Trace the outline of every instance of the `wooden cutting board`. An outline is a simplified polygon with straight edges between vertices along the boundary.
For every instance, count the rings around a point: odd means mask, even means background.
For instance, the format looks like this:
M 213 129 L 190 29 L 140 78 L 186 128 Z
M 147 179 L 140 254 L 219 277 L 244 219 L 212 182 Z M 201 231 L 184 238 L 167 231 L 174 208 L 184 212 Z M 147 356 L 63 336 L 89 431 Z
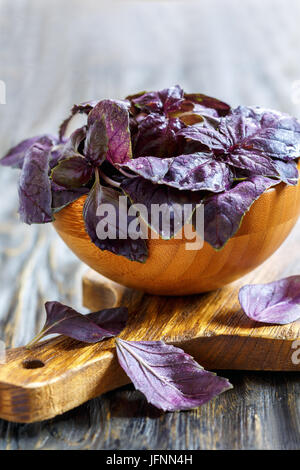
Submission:
M 256 323 L 247 318 L 240 308 L 237 296 L 239 288 L 247 282 L 268 282 L 277 277 L 284 269 L 297 246 L 290 243 L 286 258 L 281 257 L 280 272 L 276 261 L 276 255 L 262 266 L 247 276 L 233 284 L 220 290 L 205 294 L 183 297 L 162 297 L 148 295 L 125 288 L 106 279 L 93 271 L 88 271 L 83 279 L 83 304 L 92 311 L 121 304 L 129 307 L 129 319 L 126 329 L 122 332 L 121 337 L 129 340 L 163 340 L 181 347 L 207 369 L 281 370 L 299 370 L 300 366 L 295 359 L 299 358 L 300 341 L 300 322 L 284 326 L 270 326 Z M 115 352 L 114 339 L 109 339 L 97 344 L 89 345 L 63 337 L 57 337 L 38 344 L 31 350 L 18 348 L 7 351 L 6 362 L 0 366 L 0 417 L 14 422 L 30 422 L 39 421 L 53 417 L 75 407 L 92 398 L 130 382 L 118 363 Z

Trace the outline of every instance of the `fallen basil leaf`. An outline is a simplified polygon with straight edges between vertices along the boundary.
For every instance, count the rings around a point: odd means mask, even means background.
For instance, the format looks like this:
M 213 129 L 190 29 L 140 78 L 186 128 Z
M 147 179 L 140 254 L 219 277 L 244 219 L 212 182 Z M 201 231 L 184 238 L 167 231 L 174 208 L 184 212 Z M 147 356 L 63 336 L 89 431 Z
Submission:
M 47 335 L 54 334 L 61 334 L 80 341 L 88 343 L 95 343 L 101 341 L 105 338 L 116 336 L 125 328 L 128 316 L 128 310 L 124 307 L 106 309 L 85 315 L 81 314 L 70 307 L 56 301 L 45 302 L 47 318 L 44 326 L 42 330 L 27 346 L 28 348 L 34 345 L 41 339 Z
M 27 224 L 38 223 L 45 223 L 53 221 L 51 206 L 51 186 L 48 174 L 49 172 L 49 162 L 50 152 L 49 148 L 37 143 L 30 147 L 25 156 L 19 183 L 19 211 L 21 220 Z
M 273 324 L 287 324 L 300 319 L 300 275 L 288 277 L 268 284 L 246 285 L 239 290 L 239 301 L 243 310 L 248 317 L 254 321 Z
M 147 259 L 148 253 L 147 246 L 144 239 L 140 238 L 135 240 L 127 234 L 128 226 L 134 217 L 127 217 L 127 212 L 128 206 L 123 207 L 119 202 L 119 198 L 123 194 L 113 189 L 101 185 L 99 179 L 98 172 L 96 172 L 96 176 L 94 184 L 88 195 L 83 208 L 83 215 L 85 228 L 91 240 L 96 246 L 102 250 L 107 250 L 115 254 L 124 256 L 133 261 L 143 262 Z M 104 204 L 109 204 L 111 208 L 114 208 L 116 216 L 114 220 L 108 220 L 107 238 L 103 239 L 98 237 L 97 232 L 97 225 L 105 218 L 97 215 L 97 209 Z
M 245 214 L 250 208 L 254 201 L 265 191 L 279 182 L 262 176 L 255 176 L 239 183 L 233 188 L 227 191 L 207 197 L 204 201 L 204 239 L 216 249 L 222 248 L 227 242 L 238 230 Z
M 119 338 L 115 340 L 119 363 L 133 383 L 136 389 L 140 390 L 151 404 L 165 411 L 188 410 L 199 406 L 209 401 L 216 396 L 232 387 L 228 380 L 205 370 L 189 355 L 177 347 L 166 344 L 162 341 L 126 341 Z

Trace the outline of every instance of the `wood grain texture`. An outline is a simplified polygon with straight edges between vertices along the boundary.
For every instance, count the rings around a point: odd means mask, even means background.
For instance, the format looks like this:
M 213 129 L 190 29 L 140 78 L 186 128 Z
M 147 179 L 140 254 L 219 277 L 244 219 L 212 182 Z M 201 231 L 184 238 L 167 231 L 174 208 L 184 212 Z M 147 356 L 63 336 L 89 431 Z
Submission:
M 300 365 L 293 362 L 293 344 L 296 340 L 300 340 L 300 321 L 285 325 L 272 325 L 262 324 L 251 320 L 243 313 L 238 300 L 238 290 L 246 283 L 263 282 L 268 274 L 271 266 L 266 263 L 261 268 L 230 285 L 225 288 L 209 293 L 178 298 L 148 295 L 131 289 L 124 290 L 123 295 L 119 299 L 119 305 L 126 305 L 130 313 L 129 323 L 122 335 L 123 339 L 134 340 L 155 340 L 162 339 L 169 343 L 176 344 L 194 357 L 207 369 L 223 369 L 293 371 L 300 371 Z M 114 290 L 114 282 L 110 288 L 108 281 L 103 282 L 103 277 L 90 269 L 83 277 L 83 303 L 89 310 L 94 311 L 102 308 L 103 303 L 99 297 L 99 292 Z M 284 257 L 284 250 L 277 259 L 282 265 Z M 85 288 L 86 283 L 90 285 L 89 292 Z
M 59 234 L 71 250 L 85 263 L 98 272 L 123 285 L 152 294 L 174 296 L 200 293 L 215 290 L 238 279 L 254 269 L 262 263 L 277 250 L 289 234 L 296 223 L 300 213 L 300 179 L 297 186 L 278 185 L 262 194 L 253 204 L 243 219 L 240 228 L 221 250 L 216 251 L 206 241 L 200 249 L 189 250 L 186 245 L 191 243 L 186 238 L 166 240 L 154 238 L 153 233 L 149 230 L 147 244 L 149 254 L 145 263 L 134 262 L 107 251 L 99 250 L 91 241 L 86 231 L 83 216 L 83 207 L 87 196 L 83 196 L 56 214 L 56 219 L 53 225 Z
M 114 282 L 106 278 L 100 274 L 90 270 L 84 273 L 82 281 L 82 291 L 83 305 L 91 310 L 91 303 L 98 306 L 94 311 L 100 310 L 101 309 L 114 307 L 122 305 L 122 300 L 126 290 L 125 286 Z
M 127 306 L 129 311 L 129 319 L 125 329 L 121 334 L 121 339 L 137 341 L 141 340 L 148 341 L 163 339 L 167 343 L 178 346 L 191 355 L 207 369 L 226 369 L 289 371 L 300 371 L 300 364 L 293 362 L 293 343 L 300 338 L 300 321 L 288 325 L 278 326 L 262 325 L 247 318 L 241 311 L 238 300 L 238 290 L 246 282 L 262 282 L 270 269 L 267 263 L 254 275 L 250 275 L 235 284 L 209 294 L 180 297 L 151 296 L 135 290 L 125 289 L 95 273 L 88 273 L 83 278 L 83 304 L 93 311 L 112 306 Z M 42 342 L 30 349 L 18 348 L 8 350 L 5 364 L 0 365 L 0 417 L 15 422 L 29 423 L 52 418 L 108 391 L 113 390 L 129 382 L 128 378 L 118 364 L 114 338 L 96 344 L 88 345 L 63 337 L 59 337 L 52 340 Z M 283 251 L 278 259 L 282 265 L 285 255 Z
M 300 116 L 299 103 L 290 99 L 293 82 L 300 79 L 299 42 L 299 22 L 300 6 L 298 0 L 217 0 L 153 2 L 140 1 L 102 2 L 94 0 L 23 0 L 0 0 L 0 78 L 7 84 L 7 105 L 0 105 L 0 130 L 2 153 L 22 138 L 47 131 L 55 132 L 67 109 L 74 103 L 97 97 L 121 97 L 130 92 L 143 89 L 158 89 L 178 82 L 189 91 L 199 91 L 217 96 L 234 104 L 258 104 L 279 109 Z M 299 397 L 300 393 L 299 373 L 226 372 L 235 388 L 212 402 L 192 412 L 162 414 L 147 404 L 141 394 L 134 391 L 131 385 L 106 394 L 78 408 L 52 420 L 30 425 L 21 425 L 0 421 L 0 449 L 282 449 L 296 449 L 300 447 L 299 425 L 300 415 Z M 81 278 L 84 267 L 64 245 L 51 227 L 25 226 L 19 223 L 17 212 L 17 174 L 1 167 L 0 174 L 0 338 L 13 347 L 21 346 L 31 339 L 44 321 L 43 303 L 47 300 L 59 300 L 81 310 Z M 266 282 L 285 275 L 299 274 L 300 267 L 294 256 L 299 244 L 299 223 L 279 252 L 286 249 L 285 265 L 271 264 Z

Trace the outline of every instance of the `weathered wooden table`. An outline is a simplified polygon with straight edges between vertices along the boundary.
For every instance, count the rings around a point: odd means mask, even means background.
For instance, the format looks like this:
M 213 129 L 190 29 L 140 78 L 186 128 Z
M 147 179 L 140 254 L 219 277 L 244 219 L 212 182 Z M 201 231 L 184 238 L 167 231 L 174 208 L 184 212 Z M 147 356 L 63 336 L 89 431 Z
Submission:
M 115 1 L 102 3 L 97 0 L 0 0 L 0 79 L 6 83 L 6 104 L 0 104 L 0 131 L 2 152 L 22 138 L 46 131 L 55 132 L 67 109 L 75 102 L 104 97 L 121 97 L 136 90 L 161 88 L 178 82 L 189 91 L 200 91 L 217 96 L 232 103 L 259 104 L 277 108 L 300 116 L 299 84 L 300 76 L 299 44 L 300 36 L 298 22 L 300 7 L 298 0 L 247 0 L 240 2 L 232 0 L 170 1 Z M 251 373 L 242 372 L 226 372 L 235 388 L 199 409 L 188 412 L 164 414 L 148 405 L 142 395 L 129 386 L 107 394 L 50 421 L 29 425 L 20 425 L 0 421 L 0 449 L 295 449 L 300 447 L 299 423 L 300 419 L 300 386 L 298 373 Z M 43 304 L 46 300 L 60 300 L 81 309 L 80 282 L 84 267 L 63 244 L 50 226 L 24 226 L 18 221 L 17 209 L 16 172 L 0 168 L 0 261 L 0 339 L 10 346 L 24 345 L 42 324 L 44 319 Z M 281 275 L 300 273 L 300 266 L 293 262 L 293 250 L 300 239 L 300 224 L 281 248 L 290 258 Z

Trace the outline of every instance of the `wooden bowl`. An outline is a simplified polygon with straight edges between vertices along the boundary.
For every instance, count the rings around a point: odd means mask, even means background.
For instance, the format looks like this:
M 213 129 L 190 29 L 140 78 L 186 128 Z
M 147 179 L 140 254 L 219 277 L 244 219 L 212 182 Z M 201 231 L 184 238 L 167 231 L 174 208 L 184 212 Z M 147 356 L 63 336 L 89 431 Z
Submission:
M 277 250 L 286 238 L 294 226 L 300 214 L 300 181 L 297 186 L 289 186 L 281 184 L 265 192 L 252 206 L 249 212 L 245 216 L 240 228 L 236 234 L 225 246 L 222 250 L 216 251 L 206 242 L 201 250 L 189 251 L 185 249 L 185 240 L 148 240 L 149 256 L 145 264 L 130 261 L 124 257 L 100 250 L 91 242 L 85 230 L 82 213 L 85 195 L 56 214 L 55 229 L 71 250 L 85 263 L 96 271 L 114 281 L 127 286 L 153 294 L 164 295 L 184 295 L 204 292 L 219 288 L 241 277 L 261 264 Z

